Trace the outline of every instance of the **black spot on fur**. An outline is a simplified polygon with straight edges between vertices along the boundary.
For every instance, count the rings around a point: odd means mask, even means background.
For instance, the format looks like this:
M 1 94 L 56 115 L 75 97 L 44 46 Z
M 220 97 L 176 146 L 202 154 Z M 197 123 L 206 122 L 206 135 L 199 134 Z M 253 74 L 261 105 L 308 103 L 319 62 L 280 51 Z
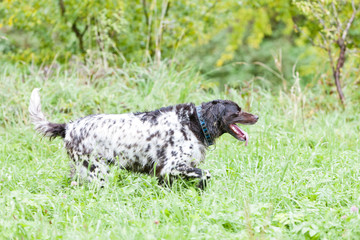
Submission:
M 102 121 L 102 127 L 104 127 L 106 123 L 106 121 Z
M 183 135 L 184 139 L 187 141 L 188 140 L 188 136 L 187 135 L 184 127 L 183 126 L 180 130 Z
M 159 160 L 167 158 L 166 157 L 165 155 L 168 144 L 165 144 L 165 145 L 157 149 L 157 157 Z
M 74 136 L 73 131 L 70 131 L 70 137 L 73 138 Z
M 146 141 L 150 141 L 151 139 L 155 137 L 159 137 L 160 136 L 160 132 L 158 131 L 156 131 L 156 132 L 152 134 L 146 138 Z
M 105 162 L 108 164 L 115 164 L 115 159 L 113 158 L 109 158 L 108 160 L 107 158 Z
M 169 144 L 172 146 L 174 146 L 174 137 L 173 136 L 169 138 Z
M 83 162 L 83 166 L 88 169 L 89 165 L 88 161 L 84 160 Z

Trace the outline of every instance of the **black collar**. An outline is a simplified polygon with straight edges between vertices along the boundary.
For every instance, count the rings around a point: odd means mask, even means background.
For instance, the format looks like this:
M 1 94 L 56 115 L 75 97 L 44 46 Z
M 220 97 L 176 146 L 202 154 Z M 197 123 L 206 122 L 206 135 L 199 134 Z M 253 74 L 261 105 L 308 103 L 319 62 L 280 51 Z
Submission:
M 214 144 L 209 132 L 207 128 L 206 122 L 205 121 L 201 114 L 202 108 L 201 106 L 197 106 L 196 109 L 197 114 L 202 130 L 204 134 L 207 145 L 209 146 Z

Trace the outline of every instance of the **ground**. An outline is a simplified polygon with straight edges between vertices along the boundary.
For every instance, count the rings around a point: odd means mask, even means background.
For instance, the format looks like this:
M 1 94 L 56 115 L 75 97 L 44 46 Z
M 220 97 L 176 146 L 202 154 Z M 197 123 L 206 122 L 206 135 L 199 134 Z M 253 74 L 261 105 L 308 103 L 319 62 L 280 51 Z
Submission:
M 2 73 L 0 86 L 3 116 L 1 116 L 0 139 L 0 238 L 7 239 L 225 239 L 354 239 L 360 236 L 359 225 L 360 188 L 359 184 L 360 168 L 360 145 L 359 140 L 360 122 L 357 104 L 351 104 L 343 111 L 334 95 L 323 98 L 314 90 L 298 94 L 284 92 L 276 93 L 253 89 L 252 94 L 244 94 L 244 90 L 233 90 L 227 93 L 206 92 L 202 83 L 192 71 L 177 75 L 170 70 L 163 69 L 154 79 L 134 83 L 124 77 L 104 78 L 102 82 L 85 83 L 82 76 L 62 73 L 44 80 L 40 72 L 30 73 L 9 69 Z M 198 103 L 217 98 L 234 100 L 246 110 L 259 115 L 260 119 L 256 125 L 242 127 L 251 135 L 248 148 L 229 135 L 221 137 L 214 148 L 210 149 L 201 168 L 209 169 L 213 177 L 207 189 L 203 191 L 196 190 L 196 183 L 178 180 L 171 189 L 159 186 L 155 178 L 112 168 L 108 186 L 100 190 L 92 184 L 76 185 L 69 178 L 69 160 L 59 138 L 51 141 L 36 134 L 29 122 L 26 108 L 33 87 L 42 87 L 43 109 L 49 119 L 59 122 L 71 120 L 88 114 L 102 112 L 115 113 L 153 109 L 171 104 L 192 101 Z

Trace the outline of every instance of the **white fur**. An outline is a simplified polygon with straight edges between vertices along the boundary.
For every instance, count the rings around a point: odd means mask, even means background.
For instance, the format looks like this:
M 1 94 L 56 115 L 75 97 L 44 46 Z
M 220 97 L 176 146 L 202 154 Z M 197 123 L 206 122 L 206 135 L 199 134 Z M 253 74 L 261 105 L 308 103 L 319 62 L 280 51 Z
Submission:
M 72 177 L 76 176 L 91 181 L 95 179 L 105 180 L 109 171 L 108 163 L 115 164 L 119 167 L 152 174 L 162 178 L 166 175 L 174 176 L 181 175 L 206 179 L 210 177 L 210 173 L 206 171 L 202 174 L 202 170 L 195 168 L 204 158 L 206 147 L 183 121 L 190 121 L 190 115 L 195 114 L 193 104 L 183 104 L 182 108 L 170 107 L 162 111 L 140 113 L 91 115 L 66 124 L 50 123 L 41 111 L 39 88 L 32 91 L 29 108 L 30 117 L 37 131 L 46 136 L 52 137 L 63 136 L 65 147 L 72 160 L 71 164 L 72 168 L 71 173 Z
M 41 110 L 41 105 L 40 96 L 39 94 L 40 88 L 36 88 L 32 91 L 30 104 L 28 109 L 30 114 L 30 117 L 32 122 L 35 126 L 35 128 L 38 132 L 43 133 L 47 136 L 48 136 L 48 121 L 44 115 Z

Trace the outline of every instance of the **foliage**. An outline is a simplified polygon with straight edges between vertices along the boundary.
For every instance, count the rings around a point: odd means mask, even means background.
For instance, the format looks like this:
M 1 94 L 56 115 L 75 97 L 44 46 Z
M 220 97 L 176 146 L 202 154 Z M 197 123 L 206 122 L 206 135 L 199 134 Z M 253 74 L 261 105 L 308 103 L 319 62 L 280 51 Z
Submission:
M 356 51 L 359 41 L 356 32 L 352 34 L 349 32 L 353 32 L 351 28 L 355 20 L 359 16 L 360 10 L 360 1 L 351 0 L 351 4 L 349 1 L 333 1 L 296 1 L 295 3 L 309 21 L 307 21 L 307 25 L 313 25 L 319 30 L 312 34 L 316 40 L 310 37 L 309 38 L 312 44 L 326 51 L 328 55 L 330 65 L 335 83 L 342 105 L 345 106 L 345 97 L 342 90 L 341 83 L 341 78 L 340 74 L 342 73 L 345 62 L 346 56 L 349 52 L 348 48 L 352 49 Z M 313 21 L 316 20 L 314 25 Z
M 42 1 L 20 1 L 16 0 L 14 1 L 1 1 L 0 23 L 3 27 L 5 32 L 5 36 L 11 35 L 12 32 L 20 32 L 24 34 L 23 38 L 26 39 L 22 43 L 10 38 L 6 44 L 15 46 L 10 48 L 17 49 L 9 54 L 14 60 L 30 61 L 32 60 L 39 63 L 52 61 L 58 54 L 60 60 L 69 60 L 72 54 L 80 52 L 84 52 L 93 45 L 96 40 L 100 41 L 99 36 L 100 28 L 105 31 L 115 34 L 119 33 L 123 23 L 119 17 L 122 10 L 122 5 L 116 1 L 80 1 L 76 0 Z M 85 34 L 90 36 L 88 46 L 86 46 Z M 108 21 L 112 23 L 110 26 L 107 25 Z M 35 43 L 29 43 L 29 39 Z
M 293 7 L 289 1 L 277 1 L 263 0 L 261 1 L 221 1 L 220 6 L 218 11 L 222 12 L 231 9 L 222 19 L 224 19 L 218 26 L 219 29 L 223 29 L 227 31 L 225 40 L 227 44 L 224 52 L 215 64 L 218 66 L 222 66 L 225 62 L 233 59 L 236 51 L 244 45 L 259 49 L 260 44 L 266 36 L 268 37 L 272 35 L 275 27 L 278 34 L 290 35 L 292 31 L 292 19 L 291 12 Z
M 139 60 L 151 58 L 155 59 L 156 52 L 166 58 L 173 57 L 177 48 L 186 48 L 206 43 L 219 33 L 225 32 L 226 49 L 215 64 L 220 67 L 225 62 L 233 59 L 235 51 L 244 44 L 252 47 L 258 48 L 264 37 L 272 35 L 275 26 L 285 34 L 291 34 L 292 22 L 290 11 L 284 9 L 293 8 L 288 0 L 276 1 L 265 0 L 256 2 L 252 1 L 224 1 L 204 0 L 197 2 L 182 0 L 184 1 L 130 1 L 126 0 L 118 1 L 95 1 L 61 0 L 48 2 L 31 0 L 27 1 L 14 0 L 0 2 L 0 29 L 2 25 L 4 34 L 9 40 L 1 45 L 6 45 L 13 59 L 27 61 L 34 60 L 38 62 L 51 61 L 56 54 L 61 59 L 69 59 L 71 54 L 84 53 L 90 50 L 109 51 L 121 54 L 128 60 Z M 25 42 L 16 41 L 16 32 L 24 34 Z

